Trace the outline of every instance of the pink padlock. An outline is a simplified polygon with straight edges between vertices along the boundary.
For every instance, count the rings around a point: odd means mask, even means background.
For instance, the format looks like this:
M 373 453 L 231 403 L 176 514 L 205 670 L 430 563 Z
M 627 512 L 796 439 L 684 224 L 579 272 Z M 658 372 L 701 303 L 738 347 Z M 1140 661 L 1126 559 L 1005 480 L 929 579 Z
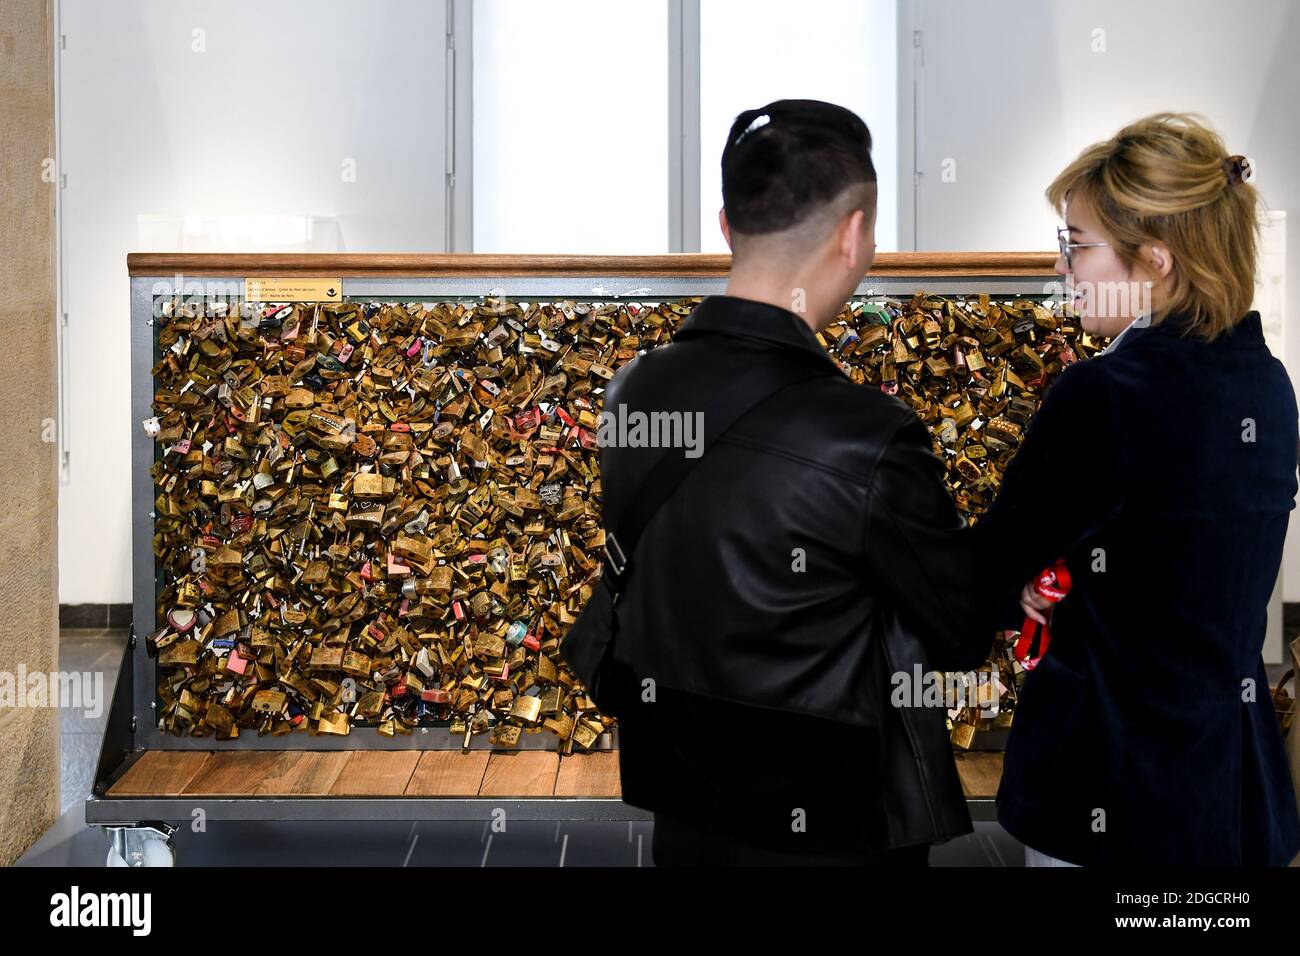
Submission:
M 249 661 L 241 656 L 236 649 L 232 649 L 227 660 L 227 670 L 235 674 L 243 675 L 246 671 Z

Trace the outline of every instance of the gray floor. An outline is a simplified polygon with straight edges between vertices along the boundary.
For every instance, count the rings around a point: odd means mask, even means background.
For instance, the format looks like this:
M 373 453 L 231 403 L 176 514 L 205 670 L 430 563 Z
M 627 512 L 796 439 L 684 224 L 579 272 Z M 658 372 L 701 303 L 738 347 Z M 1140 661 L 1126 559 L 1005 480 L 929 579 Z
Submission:
M 212 821 L 200 835 L 181 828 L 173 835 L 179 866 L 651 866 L 651 823 L 512 823 L 506 833 L 489 833 L 487 823 L 241 823 Z M 69 810 L 17 864 L 21 866 L 102 866 L 109 846 L 105 835 L 83 825 L 80 805 Z M 975 823 L 976 832 L 932 850 L 931 861 L 934 866 L 1023 866 L 1023 847 L 994 823 Z
M 486 823 L 431 822 L 409 823 L 267 823 L 210 821 L 202 834 L 181 828 L 174 836 L 179 866 L 244 865 L 523 866 L 651 866 L 651 823 L 512 823 L 506 833 L 490 833 Z M 104 713 L 97 718 L 86 718 L 81 711 L 62 711 L 61 819 L 19 860 L 18 865 L 49 866 L 100 866 L 105 860 L 108 842 L 101 831 L 85 826 L 81 803 L 89 793 L 108 707 L 126 639 L 125 630 L 65 630 L 61 634 L 60 671 L 104 673 Z M 1023 846 L 994 823 L 976 823 L 974 833 L 934 849 L 930 859 L 935 866 L 1022 866 Z
M 66 812 L 80 803 L 89 794 L 118 671 L 128 636 L 127 630 L 105 630 L 63 629 L 60 634 L 59 670 L 64 673 L 103 673 L 102 713 L 96 718 L 86 717 L 82 709 L 64 708 L 61 712 L 61 773 L 60 782 L 61 812 Z

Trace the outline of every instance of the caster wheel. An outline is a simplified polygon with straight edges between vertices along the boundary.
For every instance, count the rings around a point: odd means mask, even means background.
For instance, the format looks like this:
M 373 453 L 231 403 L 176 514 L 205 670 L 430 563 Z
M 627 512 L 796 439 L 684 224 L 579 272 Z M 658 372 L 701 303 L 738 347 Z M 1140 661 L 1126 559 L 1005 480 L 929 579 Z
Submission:
M 175 867 L 175 849 L 170 840 L 170 830 L 163 832 L 152 827 L 114 828 L 111 832 L 112 838 L 106 860 L 106 867 Z

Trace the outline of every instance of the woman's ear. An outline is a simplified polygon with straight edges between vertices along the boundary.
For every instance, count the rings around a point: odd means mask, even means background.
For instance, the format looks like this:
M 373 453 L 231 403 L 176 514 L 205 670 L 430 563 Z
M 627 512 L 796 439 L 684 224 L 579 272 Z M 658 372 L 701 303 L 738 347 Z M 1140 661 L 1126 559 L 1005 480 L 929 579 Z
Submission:
M 1144 263 L 1154 278 L 1163 279 L 1167 278 L 1173 270 L 1173 258 L 1167 246 L 1162 243 L 1150 243 L 1141 247 L 1141 257 Z

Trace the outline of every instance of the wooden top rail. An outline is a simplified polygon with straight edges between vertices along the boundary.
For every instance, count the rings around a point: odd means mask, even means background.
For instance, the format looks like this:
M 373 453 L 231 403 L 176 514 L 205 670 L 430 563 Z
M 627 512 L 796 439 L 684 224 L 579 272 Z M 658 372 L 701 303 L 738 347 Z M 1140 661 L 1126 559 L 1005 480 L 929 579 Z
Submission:
M 730 255 L 689 253 L 639 256 L 460 254 L 368 254 L 146 253 L 128 253 L 127 264 L 130 276 L 170 277 L 179 274 L 188 276 L 365 277 L 565 276 L 595 275 L 620 276 L 725 277 L 730 267 Z M 1005 277 L 1054 275 L 1055 252 L 888 252 L 878 254 L 868 275 L 884 277 L 933 276 Z

